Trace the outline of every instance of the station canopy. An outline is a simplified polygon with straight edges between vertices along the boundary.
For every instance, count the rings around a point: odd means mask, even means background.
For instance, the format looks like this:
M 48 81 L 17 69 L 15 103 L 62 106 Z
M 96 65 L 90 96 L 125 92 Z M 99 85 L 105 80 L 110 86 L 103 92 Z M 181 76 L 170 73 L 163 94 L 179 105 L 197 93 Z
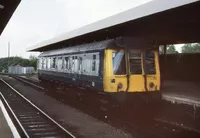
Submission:
M 0 0 L 0 36 L 3 31 L 6 25 L 10 19 L 12 15 L 17 7 L 21 0 Z
M 173 44 L 195 42 L 200 42 L 200 20 L 199 16 L 200 10 L 200 0 L 153 0 L 147 3 L 120 13 L 110 17 L 104 19 L 69 32 L 63 34 L 54 38 L 42 42 L 36 45 L 32 46 L 27 49 L 29 51 L 45 51 L 50 50 L 87 43 L 108 39 L 115 38 L 121 36 L 130 36 L 134 38 L 141 38 L 145 41 L 154 41 L 156 45 L 167 44 Z

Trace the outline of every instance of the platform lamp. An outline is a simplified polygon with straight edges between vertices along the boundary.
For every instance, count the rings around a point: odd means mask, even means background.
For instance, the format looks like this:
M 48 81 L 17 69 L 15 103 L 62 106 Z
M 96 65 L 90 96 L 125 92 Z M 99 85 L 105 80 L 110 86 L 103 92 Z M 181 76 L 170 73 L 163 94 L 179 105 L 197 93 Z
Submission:
M 7 69 L 8 72 L 9 68 L 8 70 L 9 67 L 9 63 L 10 51 L 10 42 L 8 42 L 8 56 Z
M 4 7 L 4 6 L 0 4 L 0 10 L 5 8 Z

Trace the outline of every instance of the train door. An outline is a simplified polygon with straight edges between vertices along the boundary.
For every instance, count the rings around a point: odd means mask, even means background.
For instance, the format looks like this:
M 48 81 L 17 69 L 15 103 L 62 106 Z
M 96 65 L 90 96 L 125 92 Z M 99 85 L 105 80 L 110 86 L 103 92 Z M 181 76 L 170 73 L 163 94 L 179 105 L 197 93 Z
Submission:
M 158 56 L 156 51 L 130 51 L 128 54 L 129 62 L 128 62 L 130 70 L 130 74 L 128 83 L 128 91 L 131 92 L 142 92 L 155 91 L 159 90 L 160 84 L 159 84 L 160 79 L 158 61 Z
M 129 80 L 127 81 L 128 85 L 128 92 L 144 92 L 145 90 L 145 79 L 143 67 L 143 58 L 142 54 L 143 55 L 141 51 L 129 51 L 129 53 L 127 53 L 128 58 L 127 62 L 129 70 L 129 76 L 127 76 Z
M 159 91 L 160 89 L 160 72 L 159 68 L 158 53 L 157 51 L 147 51 L 143 53 L 143 68 L 144 72 L 145 86 L 145 90 L 148 91 Z

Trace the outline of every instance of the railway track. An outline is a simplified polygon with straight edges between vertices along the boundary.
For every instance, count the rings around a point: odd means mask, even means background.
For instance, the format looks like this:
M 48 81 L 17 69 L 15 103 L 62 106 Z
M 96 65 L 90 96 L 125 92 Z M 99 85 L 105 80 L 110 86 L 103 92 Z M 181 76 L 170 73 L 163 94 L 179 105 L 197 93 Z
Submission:
M 124 125 L 128 127 L 129 128 L 124 128 L 129 130 L 128 131 L 136 130 L 141 135 L 138 137 L 147 137 L 145 136 L 160 137 L 171 136 L 184 137 L 191 136 L 191 135 L 195 137 L 197 134 L 199 137 L 199 132 L 198 130 L 196 131 L 192 129 L 183 127 L 185 126 L 174 124 L 168 123 L 168 121 L 161 121 L 158 119 L 157 121 L 155 118 L 151 118 L 154 119 L 150 121 L 147 119 L 146 118 L 146 122 L 142 127 L 141 123 L 137 124 L 136 122 L 138 122 L 137 119 L 133 120 L 132 119 L 130 120 L 125 117 L 126 118 L 122 119 L 124 113 L 117 112 L 118 116 L 122 116 L 120 118 L 112 115 L 108 114 L 108 118 L 117 118 L 115 119 L 111 119 L 114 120 L 123 126 Z M 34 85 L 39 86 L 34 81 L 19 77 L 15 77 L 16 79 L 33 87 L 38 88 Z M 131 116 L 127 118 L 138 118 L 139 117 L 135 117 L 130 114 L 130 115 Z M 149 111 L 149 113 L 150 115 L 152 111 Z M 125 120 L 123 121 L 121 123 L 121 120 Z M 145 132 L 147 134 L 142 134 Z M 145 118 L 144 116 L 143 121 Z M 145 126 L 149 125 L 148 126 L 148 127 Z M 93 113 L 96 114 L 98 113 Z M 131 123 L 134 122 L 136 123 Z M 90 102 L 92 102 L 91 100 Z M 95 104 L 95 101 L 94 102 Z M 88 109 L 88 106 L 87 107 Z M 107 116 L 106 117 L 107 119 Z
M 29 85 L 38 89 L 44 90 L 45 89 L 41 86 L 40 86 L 39 82 L 29 79 L 23 77 L 23 78 L 16 75 L 10 75 L 10 77 L 12 77 L 20 81 Z
M 0 82 L 1 86 L 6 87 L 7 91 L 1 92 L 0 93 L 1 98 L 9 113 L 12 119 L 16 124 L 19 132 L 21 132 L 21 136 L 24 137 L 45 137 L 66 138 L 74 138 L 76 137 L 72 134 L 53 119 L 45 113 L 35 105 L 29 100 L 11 86 L 5 81 L 2 78 Z

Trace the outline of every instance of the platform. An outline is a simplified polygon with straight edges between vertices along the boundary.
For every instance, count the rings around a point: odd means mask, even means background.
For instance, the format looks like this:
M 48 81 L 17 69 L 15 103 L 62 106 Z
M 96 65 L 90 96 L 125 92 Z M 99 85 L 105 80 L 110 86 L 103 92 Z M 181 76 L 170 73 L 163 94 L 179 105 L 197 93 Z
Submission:
M 0 101 L 0 137 L 3 138 L 20 138 L 20 136 L 17 131 L 8 114 L 1 100 Z
M 184 81 L 179 81 L 165 80 L 164 83 L 163 87 L 161 91 L 163 96 L 162 97 L 163 100 L 169 101 L 173 103 L 177 103 L 186 104 L 194 106 L 200 107 L 200 82 L 196 83 L 198 82 Z M 30 78 L 30 79 L 35 81 L 39 81 L 37 77 L 37 75 L 35 75 L 26 78 Z
M 187 104 L 190 105 L 200 107 L 200 82 L 184 81 L 177 81 L 165 80 L 163 84 L 163 86 L 161 91 L 163 96 L 162 97 L 164 100 L 169 101 L 173 103 Z

